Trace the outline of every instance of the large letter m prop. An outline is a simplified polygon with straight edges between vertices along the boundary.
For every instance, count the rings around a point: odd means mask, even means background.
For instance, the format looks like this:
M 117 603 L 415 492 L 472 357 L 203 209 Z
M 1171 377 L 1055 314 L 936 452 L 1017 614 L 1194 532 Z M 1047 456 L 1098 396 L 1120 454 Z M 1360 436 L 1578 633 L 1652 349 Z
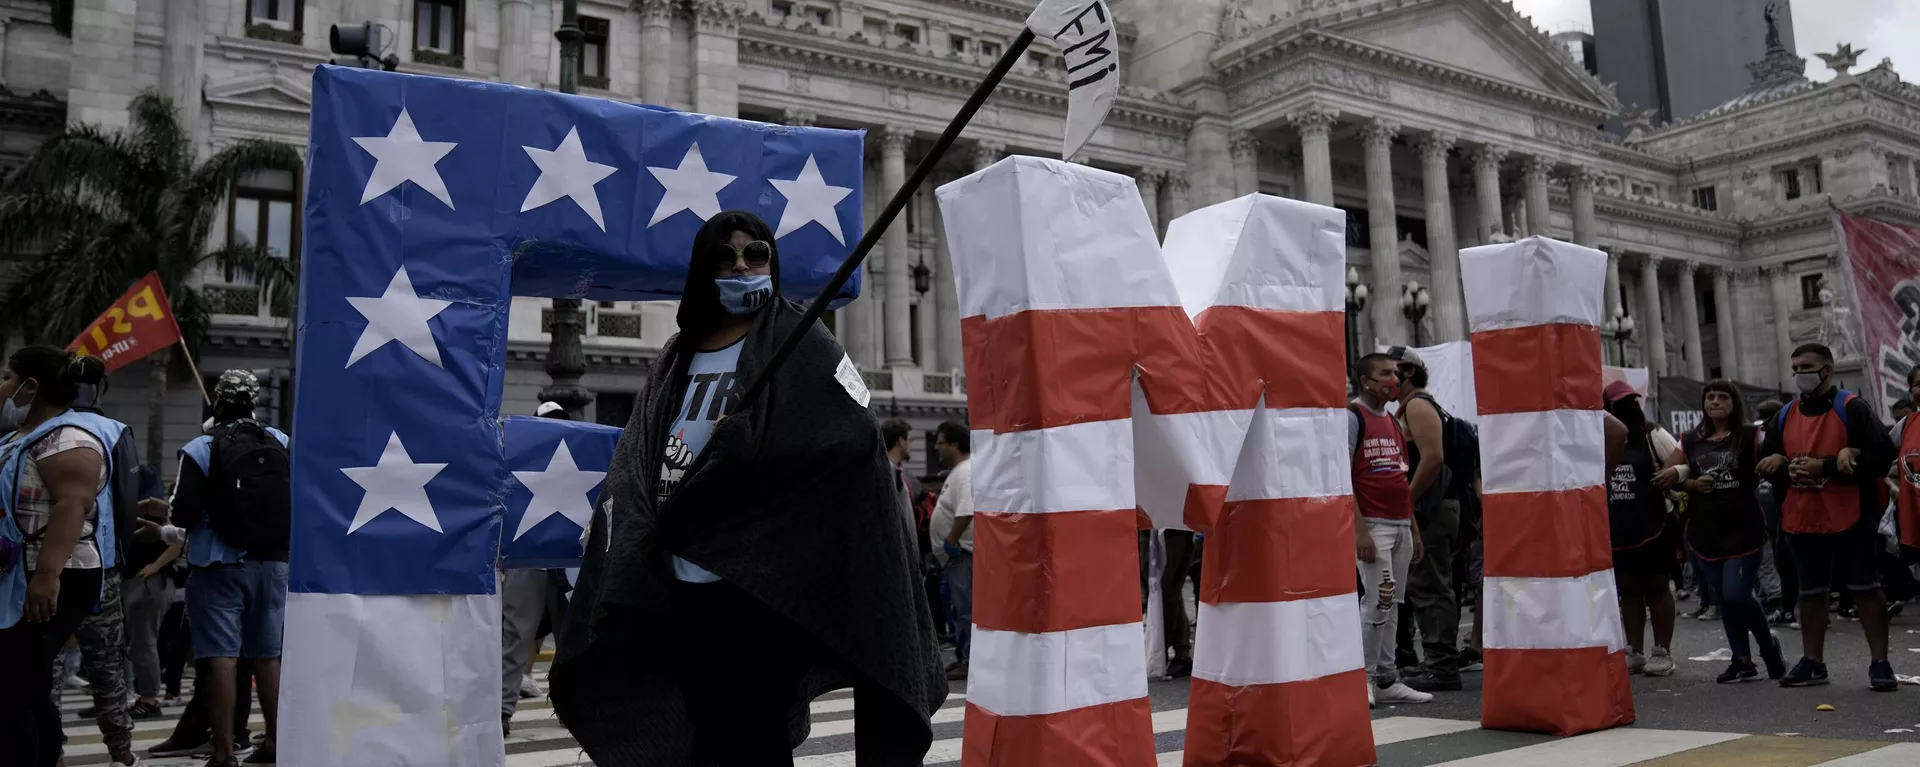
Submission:
M 1343 363 L 1344 219 L 1338 210 L 1258 194 L 1209 207 L 1173 221 L 1163 250 L 1132 179 L 1089 167 L 1016 156 L 939 189 L 959 290 L 973 435 L 976 549 L 974 635 L 963 751 L 966 765 L 1154 765 L 1157 723 L 1147 697 L 1137 538 L 1142 512 L 1158 527 L 1187 527 L 1208 536 L 1184 757 L 1187 765 L 1260 764 L 1367 765 L 1375 762 L 1362 671 Z

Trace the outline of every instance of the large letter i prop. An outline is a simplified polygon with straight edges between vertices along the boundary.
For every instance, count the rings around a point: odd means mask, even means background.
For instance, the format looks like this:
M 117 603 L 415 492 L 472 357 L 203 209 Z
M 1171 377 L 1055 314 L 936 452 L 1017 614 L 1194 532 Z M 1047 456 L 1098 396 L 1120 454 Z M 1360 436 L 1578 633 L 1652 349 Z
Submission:
M 1534 236 L 1514 243 L 1467 249 L 1460 256 L 1470 326 L 1480 425 L 1485 539 L 1483 727 L 1570 735 L 1634 723 L 1634 711 L 1624 656 L 1625 643 L 1612 572 L 1602 404 L 1601 322 L 1607 257 L 1599 251 Z

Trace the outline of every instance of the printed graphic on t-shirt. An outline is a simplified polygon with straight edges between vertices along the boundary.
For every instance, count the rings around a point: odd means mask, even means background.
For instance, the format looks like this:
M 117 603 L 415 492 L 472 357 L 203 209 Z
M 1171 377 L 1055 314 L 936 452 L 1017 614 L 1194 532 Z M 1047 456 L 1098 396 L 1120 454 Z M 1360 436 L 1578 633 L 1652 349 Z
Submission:
M 1609 484 L 1609 501 L 1632 501 L 1637 500 L 1637 495 L 1634 489 L 1636 474 L 1634 468 L 1630 465 L 1616 465 L 1613 470 Z
M 1707 482 L 1714 491 L 1736 489 L 1740 486 L 1732 449 L 1704 450 L 1698 458 L 1701 479 Z
M 1920 453 L 1910 453 L 1900 457 L 1901 473 L 1905 481 L 1911 486 L 1920 487 Z
M 663 466 L 656 498 L 657 502 L 663 504 L 674 493 L 692 462 L 695 454 L 687 446 L 680 433 L 669 434 L 663 456 Z
M 1405 473 L 1408 469 L 1401 443 L 1391 437 L 1370 437 L 1363 440 L 1361 447 L 1361 455 L 1366 472 L 1378 474 Z
M 663 456 L 662 470 L 656 496 L 657 502 L 663 504 L 676 490 L 696 457 L 705 446 L 714 426 L 744 393 L 744 381 L 732 370 L 702 372 L 694 369 L 684 380 L 685 397 L 680 412 L 669 433 Z M 702 362 L 711 359 L 702 354 Z

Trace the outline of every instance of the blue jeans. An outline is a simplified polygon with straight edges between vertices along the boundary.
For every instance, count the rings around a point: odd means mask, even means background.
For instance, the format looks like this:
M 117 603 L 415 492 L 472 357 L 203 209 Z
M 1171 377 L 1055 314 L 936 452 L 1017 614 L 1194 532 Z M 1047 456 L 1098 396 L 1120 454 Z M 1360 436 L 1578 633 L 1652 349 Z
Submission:
M 968 665 L 970 658 L 973 610 L 972 587 L 973 555 L 969 553 L 951 559 L 946 567 L 950 603 L 954 617 L 956 658 L 961 665 Z
M 288 563 L 249 560 L 236 564 L 222 564 L 192 569 L 186 587 L 188 624 L 196 659 L 217 658 L 277 659 L 281 656 L 283 621 L 288 585 Z
M 1706 572 L 1705 582 L 1720 608 L 1723 626 L 1733 657 L 1751 660 L 1752 656 L 1749 633 L 1764 646 L 1772 642 L 1764 610 L 1755 596 L 1756 581 L 1761 560 L 1758 552 L 1744 556 L 1720 561 L 1695 560 Z

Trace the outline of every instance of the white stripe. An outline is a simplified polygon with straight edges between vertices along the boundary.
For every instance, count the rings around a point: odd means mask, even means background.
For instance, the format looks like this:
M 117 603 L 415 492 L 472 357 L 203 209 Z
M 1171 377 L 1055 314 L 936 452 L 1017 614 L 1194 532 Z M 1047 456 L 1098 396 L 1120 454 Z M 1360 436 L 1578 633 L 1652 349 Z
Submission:
M 1488 610 L 1484 628 L 1484 647 L 1500 649 L 1563 649 L 1605 647 L 1610 652 L 1619 651 L 1626 646 L 1617 599 L 1617 591 L 1611 570 L 1602 570 L 1584 576 L 1564 578 L 1520 578 L 1486 577 L 1484 583 Z
M 1433 767 L 1511 767 L 1515 765 L 1551 765 L 1555 767 L 1619 767 L 1745 737 L 1743 734 L 1627 728 L 1620 728 L 1446 762 Z
M 1275 602 L 1209 604 L 1201 603 L 1195 644 L 1193 677 L 1235 687 L 1303 681 L 1362 668 L 1359 606 L 1355 595 L 1347 594 L 1324 598 Z
M 1147 697 L 1144 624 L 1130 623 L 1035 634 L 974 628 L 972 639 L 968 699 L 983 709 L 1001 716 L 1022 716 L 1046 714 Z
M 974 508 L 981 512 L 1036 513 L 1129 509 L 1136 508 L 1132 424 L 1128 419 L 1116 419 L 1027 431 L 996 434 L 989 431 L 972 431 L 974 494 Z
M 1822 763 L 1813 767 L 1909 767 L 1920 763 L 1920 744 L 1908 743 L 1901 743 Z
M 849 696 L 819 699 L 810 702 L 810 714 L 816 716 L 827 714 L 846 712 L 854 710 L 854 698 Z M 967 698 L 966 693 L 950 693 L 947 698 L 947 704 L 951 705 L 956 702 L 964 703 Z
M 934 740 L 929 751 L 923 760 L 923 764 L 937 764 L 960 761 L 962 754 L 962 738 Z M 855 767 L 855 754 L 851 750 L 833 753 L 798 757 L 794 759 L 795 767 Z M 1154 734 L 1182 731 L 1186 728 L 1187 709 L 1182 708 L 1152 713 L 1151 719 Z M 520 767 L 517 761 L 513 767 Z
M 1603 321 L 1602 287 L 1605 281 L 1607 258 L 1603 252 L 1538 236 L 1511 243 L 1464 249 L 1460 253 L 1463 288 L 1470 327 L 1475 331 L 1510 327 L 1565 323 L 1599 326 Z
M 1190 212 L 1170 222 L 1163 247 L 1170 275 L 1189 316 L 1199 317 L 1206 308 L 1225 305 L 1289 311 L 1344 311 L 1345 215 L 1337 209 L 1262 194 L 1252 194 Z
M 1480 728 L 1478 721 L 1468 721 L 1415 717 L 1390 717 L 1372 720 L 1373 739 L 1376 746 L 1456 733 Z
M 1249 447 L 1235 465 L 1226 500 L 1242 500 L 1342 496 L 1351 494 L 1352 462 L 1349 433 L 1349 413 L 1344 407 L 1337 409 L 1306 408 L 1262 409 L 1254 416 L 1247 443 Z
M 1604 415 L 1601 411 L 1556 410 L 1541 412 L 1483 415 L 1479 423 L 1483 490 L 1485 494 L 1556 491 L 1599 486 L 1605 483 L 1605 454 Z

